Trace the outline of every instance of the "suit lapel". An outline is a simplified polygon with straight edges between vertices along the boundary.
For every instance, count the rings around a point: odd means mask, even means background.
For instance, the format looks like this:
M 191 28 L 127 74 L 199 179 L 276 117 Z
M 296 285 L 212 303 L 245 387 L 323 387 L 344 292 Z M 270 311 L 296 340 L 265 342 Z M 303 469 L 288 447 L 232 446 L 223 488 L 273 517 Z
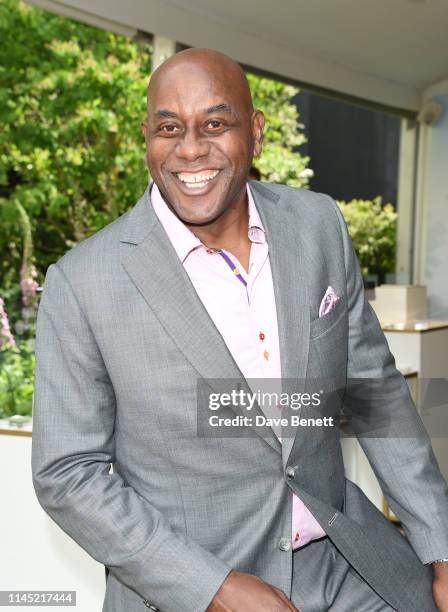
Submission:
M 229 379 L 238 379 L 241 383 L 241 388 L 250 393 L 247 382 L 195 290 L 151 204 L 148 186 L 143 196 L 128 214 L 121 240 L 122 244 L 122 264 L 125 269 L 166 331 L 186 358 L 196 370 L 201 377 L 211 382 L 211 386 L 218 392 L 229 391 L 225 381 Z M 255 430 L 271 447 L 280 452 L 281 448 L 278 440 L 270 427 L 257 428 Z M 263 414 L 257 405 L 253 410 L 252 417 Z M 236 408 L 236 414 L 244 414 Z M 219 384 L 219 379 L 224 379 L 223 384 Z
M 282 390 L 286 393 L 303 392 L 304 388 L 308 361 L 310 323 L 307 287 L 310 262 L 306 261 L 306 245 L 305 224 L 298 223 L 300 202 L 289 203 L 260 183 L 252 182 L 250 184 L 256 205 L 266 230 L 276 303 L 282 376 Z M 282 459 L 285 468 L 295 439 L 291 434 L 292 427 L 282 428 Z M 292 413 L 285 408 L 282 415 L 289 417 Z M 297 428 L 293 433 L 297 434 Z

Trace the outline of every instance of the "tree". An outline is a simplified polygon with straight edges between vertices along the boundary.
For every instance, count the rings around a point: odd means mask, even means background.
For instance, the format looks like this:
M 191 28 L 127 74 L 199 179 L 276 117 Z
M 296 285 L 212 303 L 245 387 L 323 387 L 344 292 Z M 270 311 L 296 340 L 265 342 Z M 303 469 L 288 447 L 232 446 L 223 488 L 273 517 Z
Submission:
M 38 266 L 42 275 L 48 265 L 76 243 L 108 223 L 134 203 L 136 194 L 144 188 L 147 178 L 144 166 L 144 147 L 138 133 L 138 127 L 145 106 L 144 97 L 150 66 L 150 49 L 131 42 L 124 38 L 53 15 L 14 0 L 3 0 L 0 4 L 0 85 L 0 121 L 4 127 L 0 136 L 1 171 L 0 176 L 0 209 L 1 221 L 0 248 L 3 281 L 16 282 L 22 254 L 22 233 L 18 218 L 18 204 L 29 216 Z

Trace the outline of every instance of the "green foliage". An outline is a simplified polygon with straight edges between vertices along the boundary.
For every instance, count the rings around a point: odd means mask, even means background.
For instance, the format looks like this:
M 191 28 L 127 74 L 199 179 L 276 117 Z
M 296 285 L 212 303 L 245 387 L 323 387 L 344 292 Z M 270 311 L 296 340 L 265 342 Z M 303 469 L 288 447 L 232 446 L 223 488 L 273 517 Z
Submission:
M 379 195 L 372 201 L 368 200 L 354 199 L 349 202 L 339 201 L 338 204 L 347 223 L 350 236 L 352 240 L 364 278 L 369 274 L 377 274 L 382 281 L 385 274 L 393 272 L 395 268 L 396 236 L 397 215 L 391 203 L 382 205 L 382 199 Z
M 298 93 L 298 89 L 280 82 L 258 76 L 248 73 L 247 76 L 251 90 L 255 108 L 261 109 L 264 113 L 266 120 L 264 136 L 263 152 L 259 159 L 254 160 L 254 165 L 260 170 L 263 180 L 287 184 L 292 186 L 307 187 L 312 171 L 308 168 L 309 158 L 298 154 L 295 148 L 306 142 L 306 138 L 302 131 L 304 127 L 299 121 L 299 114 L 296 107 L 290 103 L 291 98 Z
M 6 418 L 13 415 L 30 415 L 32 408 L 32 401 L 34 377 L 34 370 L 35 362 L 33 345 L 25 341 L 20 343 L 17 347 L 5 346 L 0 346 L 0 418 Z
M 42 276 L 48 265 L 76 243 L 102 227 L 134 204 L 148 181 L 144 161 L 144 143 L 139 131 L 139 124 L 144 114 L 146 89 L 150 67 L 150 50 L 121 37 L 48 13 L 15 0 L 0 0 L 0 121 L 3 127 L 0 136 L 0 263 L 3 280 L 0 284 L 8 287 L 17 282 L 22 255 L 23 235 L 18 219 L 18 205 L 22 206 L 29 216 L 38 266 Z

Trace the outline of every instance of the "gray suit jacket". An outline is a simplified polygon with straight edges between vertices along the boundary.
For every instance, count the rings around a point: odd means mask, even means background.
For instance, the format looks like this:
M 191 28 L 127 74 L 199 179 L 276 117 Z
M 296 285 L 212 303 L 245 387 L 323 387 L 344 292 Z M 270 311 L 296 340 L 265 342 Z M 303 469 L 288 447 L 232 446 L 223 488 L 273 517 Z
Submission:
M 48 269 L 37 322 L 32 468 L 34 485 L 40 504 L 56 523 L 94 558 L 109 568 L 104 610 L 142 611 L 147 601 L 164 612 L 204 611 L 231 568 L 255 574 L 291 595 L 293 553 L 278 544 L 291 536 L 292 490 L 305 502 L 341 553 L 371 586 L 394 608 L 408 612 L 424 609 L 430 595 L 430 569 L 422 564 L 448 554 L 448 517 L 447 488 L 402 376 L 398 373 L 375 314 L 365 299 L 361 274 L 339 209 L 330 197 L 305 190 L 252 182 L 253 195 L 267 233 L 276 298 L 283 377 L 298 390 L 306 379 L 324 377 L 343 385 L 346 378 L 384 378 L 391 393 L 376 399 L 372 406 L 393 415 L 406 414 L 408 437 L 360 439 L 393 511 L 400 517 L 409 537 L 410 545 L 352 482 L 345 479 L 338 428 L 301 428 L 281 445 L 271 430 L 235 438 L 214 438 L 197 436 L 197 379 L 244 378 L 203 306 L 151 206 L 148 190 L 132 209 L 71 250 Z M 341 297 L 336 309 L 319 319 L 319 304 L 329 284 Z M 286 477 L 286 467 L 296 466 L 294 479 Z

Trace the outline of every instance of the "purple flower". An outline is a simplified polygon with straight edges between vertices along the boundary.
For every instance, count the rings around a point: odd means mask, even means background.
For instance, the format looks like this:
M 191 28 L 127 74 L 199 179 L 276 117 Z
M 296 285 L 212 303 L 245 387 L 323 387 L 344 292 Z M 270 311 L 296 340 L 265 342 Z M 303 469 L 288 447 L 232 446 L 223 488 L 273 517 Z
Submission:
M 22 294 L 22 302 L 23 306 L 28 306 L 32 307 L 37 305 L 37 290 L 39 287 L 39 285 L 35 279 L 37 276 L 37 271 L 33 263 L 29 266 L 24 264 L 21 268 L 20 274 L 21 278 L 20 282 L 20 286 Z
M 0 346 L 9 345 L 15 347 L 16 343 L 14 338 L 11 332 L 8 317 L 6 311 L 4 307 L 4 301 L 0 296 Z

